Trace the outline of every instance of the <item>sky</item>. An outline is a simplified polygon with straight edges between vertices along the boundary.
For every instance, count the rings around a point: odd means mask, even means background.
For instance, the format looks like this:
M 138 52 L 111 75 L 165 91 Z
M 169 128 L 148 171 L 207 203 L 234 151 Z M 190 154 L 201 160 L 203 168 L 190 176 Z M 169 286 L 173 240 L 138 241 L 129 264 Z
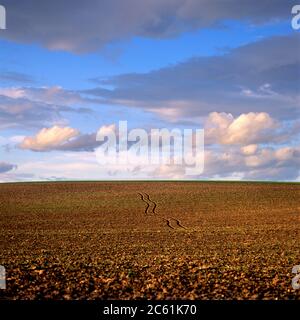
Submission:
M 64 180 L 154 179 L 249 180 L 300 181 L 300 31 L 292 28 L 292 7 L 298 2 L 291 0 L 109 0 L 70 1 L 0 0 L 6 11 L 6 29 L 0 30 L 0 182 Z M 129 166 L 100 165 L 95 154 L 100 143 L 96 141 L 97 132 L 117 131 L 118 122 L 127 120 L 129 129 L 142 128 L 150 135 L 151 129 L 204 129 L 204 171 L 198 174 L 187 175 L 184 165 L 162 163 L 148 168 L 141 163 Z

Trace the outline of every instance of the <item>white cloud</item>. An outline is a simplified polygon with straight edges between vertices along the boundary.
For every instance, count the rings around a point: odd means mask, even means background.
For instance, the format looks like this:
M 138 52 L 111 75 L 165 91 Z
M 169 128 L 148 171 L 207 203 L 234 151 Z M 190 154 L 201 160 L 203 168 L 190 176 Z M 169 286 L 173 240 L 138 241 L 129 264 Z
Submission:
M 300 152 L 300 148 L 298 149 L 297 149 L 290 147 L 285 147 L 276 151 L 275 155 L 277 159 L 281 161 L 285 161 L 293 159 L 297 156 L 295 155 Z
M 205 125 L 205 131 L 207 142 L 223 144 L 238 144 L 247 145 L 265 141 L 270 142 L 270 138 L 274 135 L 275 136 L 278 124 L 275 120 L 271 118 L 269 114 L 264 112 L 257 113 L 251 112 L 246 114 L 242 114 L 235 118 L 230 114 L 213 112 L 209 114 L 208 118 Z
M 116 165 L 109 163 L 104 166 L 97 163 L 97 159 L 94 152 L 67 152 L 55 154 L 51 157 L 47 157 L 47 155 L 42 155 L 40 160 L 31 160 L 20 163 L 16 169 L 6 172 L 1 175 L 1 181 L 37 180 L 60 179 L 78 179 L 82 180 L 107 179 L 211 179 L 226 179 L 230 180 L 234 179 L 259 180 L 284 180 L 291 181 L 299 179 L 300 170 L 300 146 L 296 147 L 268 148 L 259 147 L 254 155 L 250 155 L 244 154 L 239 146 L 231 146 L 225 145 L 220 148 L 214 149 L 207 149 L 205 152 L 205 165 L 203 174 L 196 176 L 185 176 L 185 166 L 175 165 L 164 165 L 164 164 L 148 166 L 140 165 Z
M 241 152 L 245 155 L 251 155 L 255 154 L 258 149 L 258 145 L 256 144 L 252 144 L 242 147 L 241 148 Z
M 260 167 L 268 165 L 272 164 L 270 163 L 276 160 L 273 150 L 269 148 L 265 148 L 260 151 L 259 154 L 250 156 L 245 158 L 245 162 L 246 166 L 251 167 Z
M 68 127 L 64 127 L 54 126 L 50 128 L 44 128 L 40 131 L 33 137 L 25 137 L 20 146 L 23 149 L 29 149 L 35 151 L 43 151 L 50 150 L 59 146 L 73 138 L 79 135 L 79 131 L 75 129 Z
M 103 126 L 99 128 L 98 132 L 99 134 L 104 136 L 114 133 L 116 134 L 116 126 L 115 124 L 111 124 L 109 125 L 103 125 Z
M 279 148 L 273 147 L 265 147 L 253 145 L 246 147 L 247 152 L 237 146 L 224 145 L 220 148 L 211 150 L 206 150 L 205 159 L 205 167 L 203 177 L 212 178 L 213 176 L 224 177 L 238 175 L 242 177 L 242 179 L 258 180 L 296 180 L 300 172 L 300 147 L 283 147 Z
M 207 144 L 205 150 L 205 164 L 203 174 L 195 176 L 185 176 L 185 165 L 146 165 L 146 161 L 142 163 L 132 162 L 128 165 L 119 164 L 115 166 L 112 160 L 104 166 L 97 163 L 95 152 L 89 152 L 95 150 L 96 144 L 96 134 L 80 134 L 78 130 L 68 127 L 60 127 L 56 126 L 42 129 L 34 137 L 25 137 L 21 143 L 20 148 L 36 151 L 60 150 L 61 154 L 54 154 L 48 159 L 46 154 L 43 161 L 32 161 L 18 164 L 17 170 L 6 172 L 0 178 L 7 181 L 22 179 L 52 179 L 56 178 L 65 179 L 191 179 L 217 179 L 280 180 L 295 180 L 299 177 L 300 159 L 300 148 L 296 135 L 294 141 L 289 141 L 293 145 L 288 146 L 276 145 L 276 134 L 272 135 L 274 130 L 280 125 L 266 113 L 249 113 L 234 117 L 230 114 L 216 112 L 210 115 L 206 124 L 209 128 L 209 138 L 215 144 Z M 116 125 L 104 125 L 99 130 L 104 135 L 116 130 Z M 267 139 L 268 144 L 262 143 Z M 20 137 L 13 139 L 18 141 Z

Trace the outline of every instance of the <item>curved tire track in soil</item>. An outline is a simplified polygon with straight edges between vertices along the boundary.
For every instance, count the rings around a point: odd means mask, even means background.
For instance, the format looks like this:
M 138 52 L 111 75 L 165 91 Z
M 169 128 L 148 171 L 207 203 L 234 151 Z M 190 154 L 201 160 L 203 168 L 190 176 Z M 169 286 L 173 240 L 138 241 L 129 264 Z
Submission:
M 173 229 L 175 228 L 171 226 L 170 221 L 171 220 L 167 219 L 163 218 L 164 221 L 166 221 L 166 225 L 170 228 Z
M 172 217 L 170 218 L 175 221 L 176 221 L 176 225 L 179 227 L 183 228 L 184 229 L 188 229 L 186 227 L 181 224 L 180 220 L 176 219 Z
M 146 203 L 145 214 L 148 214 L 149 208 L 152 207 L 152 213 L 154 214 L 156 213 L 155 210 L 157 206 L 157 204 L 155 201 L 151 200 L 149 194 L 148 194 L 144 192 L 143 193 L 139 192 L 138 194 L 141 198 L 142 201 Z M 166 223 L 167 226 L 172 229 L 176 229 L 176 228 L 172 226 L 171 221 L 172 220 L 176 222 L 176 226 L 178 227 L 186 230 L 187 228 L 181 224 L 180 220 L 177 219 L 173 217 L 167 218 L 162 217 L 162 218 Z
M 155 203 L 152 199 L 151 201 L 149 194 L 145 193 L 143 193 L 147 196 L 147 200 L 151 203 L 153 204 L 152 213 L 156 214 L 155 213 L 155 210 L 157 206 L 156 201 Z
M 146 203 L 147 205 L 145 209 L 145 212 L 143 213 L 147 214 L 148 212 L 149 206 L 150 208 L 150 203 L 147 202 L 144 198 L 143 194 L 139 193 L 138 193 L 140 196 L 142 201 Z

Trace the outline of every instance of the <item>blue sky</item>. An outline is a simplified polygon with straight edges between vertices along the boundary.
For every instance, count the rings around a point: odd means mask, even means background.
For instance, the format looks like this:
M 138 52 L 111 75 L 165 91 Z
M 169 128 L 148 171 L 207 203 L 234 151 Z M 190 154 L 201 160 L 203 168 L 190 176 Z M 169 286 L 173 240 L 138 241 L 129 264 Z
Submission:
M 119 120 L 127 120 L 130 128 L 143 128 L 148 131 L 152 128 L 205 128 L 205 171 L 192 179 L 228 179 L 300 181 L 299 97 L 300 79 L 299 67 L 300 45 L 299 32 L 291 27 L 291 1 L 245 1 L 241 4 L 216 0 L 205 6 L 206 1 L 147 1 L 142 8 L 137 0 L 128 0 L 131 10 L 124 9 L 122 1 L 109 2 L 93 0 L 81 15 L 75 4 L 65 0 L 59 13 L 53 11 L 49 4 L 41 4 L 34 0 L 25 0 L 21 6 L 18 2 L 1 1 L 7 11 L 7 29 L 0 32 L 0 182 L 58 179 L 109 179 L 111 170 L 98 167 L 95 156 L 95 134 L 99 128 L 117 124 Z M 187 179 L 181 167 L 161 166 L 145 177 L 151 179 Z M 125 172 L 119 171 L 113 178 L 137 178 L 135 168 Z M 94 12 L 97 7 L 101 12 L 98 17 Z

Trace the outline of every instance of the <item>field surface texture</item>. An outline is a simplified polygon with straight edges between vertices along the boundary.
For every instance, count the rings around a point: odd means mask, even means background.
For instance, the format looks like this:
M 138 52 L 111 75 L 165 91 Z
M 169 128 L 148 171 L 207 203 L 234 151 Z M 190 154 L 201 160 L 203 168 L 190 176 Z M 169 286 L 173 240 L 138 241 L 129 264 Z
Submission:
M 0 291 L 0 299 L 300 299 L 300 290 L 292 289 L 293 266 L 300 265 L 300 184 L 221 182 L 59 182 L 49 183 L 0 184 L 0 265 L 5 266 L 7 275 L 7 289 Z

